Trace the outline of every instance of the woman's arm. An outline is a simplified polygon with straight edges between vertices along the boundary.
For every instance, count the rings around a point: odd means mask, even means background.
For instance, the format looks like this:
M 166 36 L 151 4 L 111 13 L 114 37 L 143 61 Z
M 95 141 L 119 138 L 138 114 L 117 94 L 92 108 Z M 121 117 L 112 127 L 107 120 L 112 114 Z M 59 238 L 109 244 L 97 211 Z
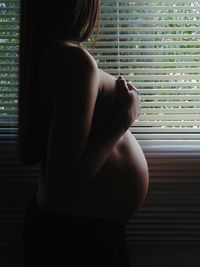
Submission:
M 77 165 L 76 172 L 76 176 L 79 180 L 80 190 L 92 180 L 99 171 L 105 162 L 108 158 L 114 147 L 116 145 L 120 138 L 127 130 L 123 125 L 122 120 L 123 118 L 119 116 L 113 119 L 110 123 L 108 127 L 103 129 L 99 134 L 90 138 L 84 152 Z

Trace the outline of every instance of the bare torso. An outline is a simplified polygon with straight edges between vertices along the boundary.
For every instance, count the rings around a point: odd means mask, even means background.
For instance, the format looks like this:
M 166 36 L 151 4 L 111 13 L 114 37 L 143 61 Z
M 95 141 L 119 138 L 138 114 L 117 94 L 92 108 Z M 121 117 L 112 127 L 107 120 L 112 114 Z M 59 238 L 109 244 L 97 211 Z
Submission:
M 118 140 L 109 157 L 100 170 L 90 183 L 83 189 L 79 195 L 69 195 L 70 188 L 66 188 L 66 193 L 62 194 L 65 181 L 56 187 L 56 178 L 55 176 L 54 190 L 49 186 L 48 177 L 44 177 L 45 169 L 38 182 L 37 200 L 38 204 L 41 208 L 53 210 L 64 213 L 78 215 L 111 218 L 120 221 L 127 222 L 143 201 L 146 195 L 148 187 L 148 169 L 145 157 L 139 144 L 129 130 Z M 100 87 L 94 113 L 91 134 L 95 136 L 97 132 L 107 125 L 115 115 L 116 109 L 116 78 L 98 69 L 100 80 Z M 49 122 L 51 118 L 46 118 Z M 70 177 L 65 178 L 70 180 Z

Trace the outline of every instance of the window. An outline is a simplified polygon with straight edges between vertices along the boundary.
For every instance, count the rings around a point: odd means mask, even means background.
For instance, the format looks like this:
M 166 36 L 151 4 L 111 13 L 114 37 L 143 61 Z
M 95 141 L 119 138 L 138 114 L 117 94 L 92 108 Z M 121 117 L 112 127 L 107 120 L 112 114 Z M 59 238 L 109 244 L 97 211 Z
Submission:
M 0 2 L 0 140 L 7 140 L 16 139 L 17 129 L 17 102 L 18 80 L 18 59 L 19 37 L 19 0 L 14 0 L 10 1 L 6 0 Z

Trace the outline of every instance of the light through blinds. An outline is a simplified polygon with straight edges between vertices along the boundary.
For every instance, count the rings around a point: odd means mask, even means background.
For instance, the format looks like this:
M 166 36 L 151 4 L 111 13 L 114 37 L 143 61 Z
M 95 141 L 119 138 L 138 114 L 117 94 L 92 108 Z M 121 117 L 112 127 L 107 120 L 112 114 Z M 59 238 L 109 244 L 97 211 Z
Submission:
M 135 122 L 130 129 L 139 140 L 147 140 L 143 143 L 156 140 L 157 144 L 159 139 L 162 144 L 168 143 L 191 144 L 197 144 L 200 136 L 200 4 L 196 1 L 107 1 L 101 0 L 101 6 L 100 25 L 95 45 L 91 52 L 94 56 L 100 68 L 114 76 L 123 75 L 127 81 L 135 85 L 139 90 L 143 99 L 139 120 Z M 94 43 L 95 32 L 89 41 Z
M 19 0 L 13 0 L 11 1 L 5 0 L 0 2 L 0 139 L 5 140 L 16 139 L 17 127 L 17 106 L 18 84 L 18 60 L 19 38 Z

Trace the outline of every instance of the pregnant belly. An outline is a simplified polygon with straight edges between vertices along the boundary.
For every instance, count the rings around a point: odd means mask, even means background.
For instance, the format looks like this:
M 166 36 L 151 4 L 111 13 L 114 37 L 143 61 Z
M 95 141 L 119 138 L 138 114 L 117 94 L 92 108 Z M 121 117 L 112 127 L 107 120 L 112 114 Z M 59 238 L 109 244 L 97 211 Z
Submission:
M 148 169 L 145 157 L 141 148 L 131 133 L 128 130 L 121 138 L 113 150 L 108 159 L 99 172 L 90 184 L 89 183 L 80 196 L 80 201 L 81 209 L 84 215 L 106 217 L 125 222 L 129 220 L 144 200 L 148 189 Z

